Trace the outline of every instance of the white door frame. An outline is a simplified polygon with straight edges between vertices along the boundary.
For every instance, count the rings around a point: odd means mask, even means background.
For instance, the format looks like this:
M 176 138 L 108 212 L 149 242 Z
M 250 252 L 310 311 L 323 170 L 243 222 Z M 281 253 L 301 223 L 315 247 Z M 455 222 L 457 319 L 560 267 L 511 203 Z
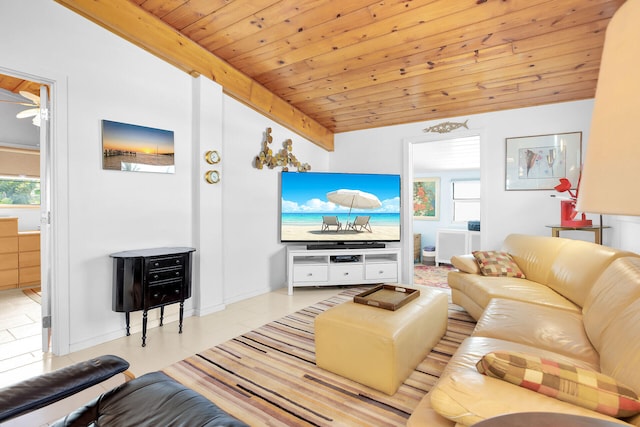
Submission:
M 47 72 L 20 69 L 20 71 L 0 67 L 0 73 L 46 85 L 50 87 L 49 136 L 49 150 L 45 147 L 44 154 L 41 158 L 41 171 L 48 169 L 51 182 L 46 183 L 50 193 L 44 197 L 50 202 L 41 203 L 41 242 L 45 243 L 41 252 L 41 271 L 43 294 L 43 315 L 48 315 L 47 310 L 49 306 L 52 324 L 50 351 L 56 355 L 68 354 L 70 349 L 70 307 L 69 242 L 68 169 L 67 108 L 67 78 L 63 75 L 57 75 Z M 48 227 L 43 227 L 43 221 L 48 222 Z
M 476 136 L 480 136 L 480 170 L 481 192 L 481 223 L 486 225 L 487 212 L 488 210 L 485 205 L 486 181 L 486 172 L 483 167 L 483 148 L 486 136 L 482 130 L 470 129 L 472 130 L 456 131 L 451 134 L 423 135 L 412 137 L 404 138 L 403 143 L 403 152 L 402 199 L 404 202 L 402 208 L 402 215 L 406 220 L 403 225 L 402 234 L 402 248 L 405 255 L 402 270 L 403 282 L 413 285 L 413 256 L 408 254 L 413 254 L 413 201 L 413 181 L 414 171 L 413 167 L 414 163 L 413 154 L 414 145 L 439 141 Z M 485 240 L 486 226 L 481 229 L 481 245 Z

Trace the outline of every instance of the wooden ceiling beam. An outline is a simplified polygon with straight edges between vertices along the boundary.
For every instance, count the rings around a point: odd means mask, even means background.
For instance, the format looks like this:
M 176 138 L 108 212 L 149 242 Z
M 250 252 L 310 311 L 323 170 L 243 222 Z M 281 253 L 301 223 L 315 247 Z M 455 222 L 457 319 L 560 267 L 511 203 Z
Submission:
M 223 86 L 224 92 L 330 152 L 334 150 L 334 136 L 331 131 L 260 84 L 178 32 L 154 16 L 147 13 L 133 3 L 127 0 L 55 0 L 60 4 L 79 14 L 195 77 L 202 75 Z

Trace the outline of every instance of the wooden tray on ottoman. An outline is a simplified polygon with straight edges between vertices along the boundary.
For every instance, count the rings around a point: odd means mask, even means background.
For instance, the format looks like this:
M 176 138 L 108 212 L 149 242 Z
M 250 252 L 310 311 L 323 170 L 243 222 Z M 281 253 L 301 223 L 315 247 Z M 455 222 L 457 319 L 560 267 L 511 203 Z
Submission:
M 420 291 L 416 289 L 412 289 L 394 285 L 385 285 L 387 284 L 377 286 L 369 290 L 354 296 L 354 302 L 356 303 L 368 305 L 394 311 L 403 306 L 420 295 Z

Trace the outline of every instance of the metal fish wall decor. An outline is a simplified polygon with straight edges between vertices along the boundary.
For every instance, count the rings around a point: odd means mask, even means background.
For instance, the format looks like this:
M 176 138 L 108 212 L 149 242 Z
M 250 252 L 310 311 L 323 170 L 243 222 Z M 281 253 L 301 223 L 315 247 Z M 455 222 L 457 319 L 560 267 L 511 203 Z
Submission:
M 468 120 L 462 123 L 450 122 L 445 122 L 423 129 L 424 132 L 428 132 L 447 133 L 459 128 L 462 127 L 469 129 L 467 125 Z

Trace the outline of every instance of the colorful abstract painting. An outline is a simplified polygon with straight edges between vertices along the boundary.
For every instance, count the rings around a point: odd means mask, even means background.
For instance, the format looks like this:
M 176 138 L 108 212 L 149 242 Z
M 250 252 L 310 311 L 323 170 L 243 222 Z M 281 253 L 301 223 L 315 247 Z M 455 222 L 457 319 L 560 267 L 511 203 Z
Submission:
M 413 203 L 414 219 L 439 220 L 439 188 L 440 182 L 439 178 L 418 178 L 414 180 L 413 193 Z

